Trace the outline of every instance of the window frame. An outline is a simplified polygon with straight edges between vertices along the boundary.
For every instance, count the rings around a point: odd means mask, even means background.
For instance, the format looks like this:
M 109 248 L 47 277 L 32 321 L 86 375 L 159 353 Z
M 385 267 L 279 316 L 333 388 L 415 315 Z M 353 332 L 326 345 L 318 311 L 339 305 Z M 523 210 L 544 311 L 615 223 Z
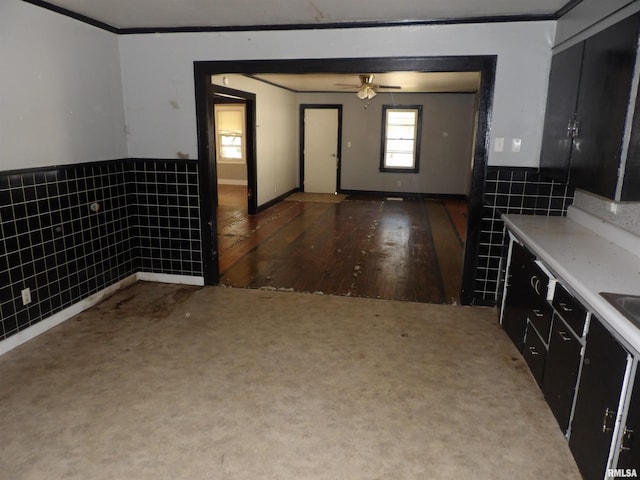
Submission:
M 422 132 L 422 127 L 423 105 L 402 105 L 386 104 L 382 106 L 381 152 L 380 157 L 380 172 L 402 173 L 419 173 L 419 168 L 420 152 Z M 398 167 L 396 166 L 390 167 L 386 165 L 387 137 L 387 112 L 390 110 L 411 110 L 417 112 L 417 118 L 415 127 L 415 131 L 413 159 L 413 165 L 410 167 Z

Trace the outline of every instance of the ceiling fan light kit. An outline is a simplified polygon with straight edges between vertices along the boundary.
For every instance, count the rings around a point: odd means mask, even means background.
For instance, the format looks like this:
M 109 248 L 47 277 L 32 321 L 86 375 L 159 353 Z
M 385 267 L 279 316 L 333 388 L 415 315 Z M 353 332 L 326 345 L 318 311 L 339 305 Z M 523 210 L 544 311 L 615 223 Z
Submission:
M 395 89 L 399 90 L 402 87 L 393 85 L 382 85 L 374 84 L 373 81 L 375 77 L 373 74 L 363 74 L 359 75 L 360 83 L 359 85 L 342 84 L 336 84 L 336 86 L 347 87 L 356 87 L 358 89 L 356 92 L 357 97 L 362 100 L 369 100 L 377 95 L 376 89 Z
M 374 89 L 367 85 L 363 85 L 358 91 L 356 94 L 359 99 L 363 100 L 367 99 L 367 100 L 371 99 L 376 96 L 376 91 L 375 93 Z

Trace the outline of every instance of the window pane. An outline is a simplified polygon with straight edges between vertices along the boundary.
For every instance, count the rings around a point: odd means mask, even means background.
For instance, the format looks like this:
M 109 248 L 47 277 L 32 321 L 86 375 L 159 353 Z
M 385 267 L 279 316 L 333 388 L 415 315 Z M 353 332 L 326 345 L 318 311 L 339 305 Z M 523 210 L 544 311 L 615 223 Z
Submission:
M 388 124 L 395 125 L 415 125 L 416 121 L 416 111 L 404 111 L 394 110 L 392 111 L 388 111 Z
M 227 146 L 225 145 L 232 146 L 241 146 L 242 138 L 243 137 L 238 136 L 226 135 L 222 134 L 224 135 L 221 135 L 221 144 Z
M 220 153 L 223 158 L 232 159 L 242 159 L 242 151 L 241 147 L 231 146 L 223 146 L 221 147 L 221 151 Z
M 411 168 L 414 166 L 413 161 L 414 158 L 412 153 L 387 153 L 385 160 L 386 167 L 401 168 Z
M 413 154 L 414 144 L 414 140 L 387 140 L 387 152 L 393 152 L 406 153 Z
M 389 125 L 387 131 L 387 138 L 406 139 L 413 139 L 415 130 L 414 126 L 405 126 Z

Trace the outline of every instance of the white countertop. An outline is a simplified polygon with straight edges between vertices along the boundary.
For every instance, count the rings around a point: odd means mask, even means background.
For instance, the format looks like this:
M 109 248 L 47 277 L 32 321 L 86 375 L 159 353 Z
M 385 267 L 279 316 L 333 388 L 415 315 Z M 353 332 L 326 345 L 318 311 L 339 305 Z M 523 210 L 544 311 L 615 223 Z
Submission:
M 636 327 L 601 296 L 599 292 L 610 292 L 636 295 L 640 295 L 640 238 L 600 220 L 585 212 L 574 207 L 570 207 L 567 217 L 553 217 L 522 215 L 504 215 L 503 219 L 510 232 L 538 257 L 562 284 L 575 294 L 580 301 L 593 313 L 602 320 L 627 348 L 640 354 L 640 328 Z

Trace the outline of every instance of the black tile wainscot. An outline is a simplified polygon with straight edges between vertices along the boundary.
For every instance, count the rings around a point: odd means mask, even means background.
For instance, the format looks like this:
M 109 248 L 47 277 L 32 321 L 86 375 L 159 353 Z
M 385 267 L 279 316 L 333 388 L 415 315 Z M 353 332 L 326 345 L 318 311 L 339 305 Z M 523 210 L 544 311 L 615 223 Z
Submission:
M 0 341 L 139 271 L 168 274 L 202 276 L 198 198 L 197 162 L 181 160 L 143 160 L 122 159 L 118 160 L 14 171 L 0 172 Z M 29 288 L 32 302 L 23 306 L 22 291 Z
M 566 216 L 567 208 L 573 203 L 574 189 L 568 185 L 542 177 L 537 169 L 498 167 L 488 167 L 486 176 L 479 249 L 474 295 L 476 304 L 492 306 L 497 304 L 501 295 L 503 274 L 506 250 L 504 225 L 501 219 L 501 214 L 516 214 L 554 216 Z
M 130 167 L 127 173 L 131 190 L 131 234 L 136 240 L 133 250 L 136 266 L 142 272 L 195 276 L 202 276 L 202 250 L 201 241 L 198 172 L 198 161 L 164 160 L 151 161 L 145 160 L 129 160 Z

